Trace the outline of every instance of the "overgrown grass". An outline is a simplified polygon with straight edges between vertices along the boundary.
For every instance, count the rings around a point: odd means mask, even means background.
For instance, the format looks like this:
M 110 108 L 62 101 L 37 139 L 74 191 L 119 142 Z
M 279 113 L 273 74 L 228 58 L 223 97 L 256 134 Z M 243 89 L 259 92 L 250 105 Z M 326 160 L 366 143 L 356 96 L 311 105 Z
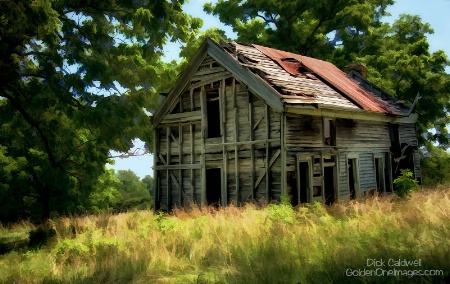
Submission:
M 149 211 L 139 211 L 114 215 L 103 215 L 60 218 L 49 222 L 46 227 L 56 229 L 56 236 L 40 249 L 17 249 L 0 256 L 0 283 L 192 283 L 341 283 L 350 282 L 373 283 L 423 282 L 428 283 L 443 283 L 449 279 L 450 266 L 450 189 L 415 191 L 406 201 L 389 197 L 375 198 L 345 205 L 339 204 L 329 207 L 318 204 L 294 209 L 286 205 L 270 205 L 264 208 L 248 205 L 242 208 L 228 207 L 218 211 L 208 208 L 177 211 L 171 216 L 155 214 Z M 444 270 L 444 276 L 372 276 L 346 277 L 346 269 L 377 269 L 367 266 L 367 259 L 383 259 L 386 263 L 384 269 L 424 270 L 431 269 Z M 0 227 L 0 239 L 24 237 L 24 232 L 37 229 L 31 224 L 25 222 L 8 227 Z M 389 259 L 421 260 L 421 267 L 391 267 L 386 264 Z

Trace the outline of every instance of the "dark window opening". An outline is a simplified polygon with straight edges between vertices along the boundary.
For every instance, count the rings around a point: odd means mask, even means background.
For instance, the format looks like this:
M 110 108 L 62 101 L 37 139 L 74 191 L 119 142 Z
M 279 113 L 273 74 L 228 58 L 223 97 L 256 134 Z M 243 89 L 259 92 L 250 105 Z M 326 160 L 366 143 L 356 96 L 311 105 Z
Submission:
M 336 126 L 334 120 L 328 119 L 324 119 L 324 144 L 327 146 L 336 146 Z
M 322 187 L 320 186 L 313 186 L 313 197 L 318 197 L 322 196 Z
M 213 169 L 206 169 L 206 194 L 207 204 L 209 205 L 213 205 L 217 207 L 220 205 L 221 193 L 221 172 L 220 168 L 215 168 Z
M 300 188 L 300 202 L 305 204 L 308 200 L 308 192 L 310 189 L 309 185 L 310 181 L 309 182 L 310 178 L 309 167 L 308 162 L 300 162 L 299 164 L 299 168 Z
M 348 159 L 348 177 L 349 183 L 350 199 L 352 200 L 356 199 L 356 187 L 355 183 L 356 181 L 355 177 L 356 165 L 356 159 Z
M 287 192 L 290 198 L 291 205 L 294 206 L 298 205 L 298 201 L 299 202 L 297 186 L 296 175 L 294 171 L 288 171 L 287 174 Z
M 325 192 L 325 203 L 326 205 L 330 205 L 334 203 L 335 199 L 334 186 L 334 167 L 324 167 L 324 172 Z
M 384 170 L 382 160 L 381 158 L 375 158 L 375 162 L 376 180 L 376 188 L 378 193 L 380 194 L 384 192 Z
M 219 94 L 215 92 L 213 93 L 208 93 L 206 97 L 207 99 L 207 137 L 210 138 L 219 137 L 221 136 L 220 125 L 220 113 Z

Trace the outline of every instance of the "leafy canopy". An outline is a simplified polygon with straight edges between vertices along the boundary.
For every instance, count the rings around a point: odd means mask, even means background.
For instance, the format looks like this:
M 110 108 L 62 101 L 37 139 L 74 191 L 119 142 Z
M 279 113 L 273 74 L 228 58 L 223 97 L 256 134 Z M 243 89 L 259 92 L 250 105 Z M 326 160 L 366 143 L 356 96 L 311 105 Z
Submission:
M 19 212 L 24 216 L 40 211 L 45 219 L 51 210 L 59 207 L 66 208 L 61 200 L 86 198 L 96 185 L 97 179 L 104 171 L 104 166 L 108 159 L 108 150 L 126 151 L 132 138 L 139 137 L 152 146 L 150 119 L 143 110 L 153 111 L 157 104 L 158 92 L 167 88 L 172 79 L 164 74 L 173 74 L 175 65 L 161 62 L 163 45 L 169 41 L 187 41 L 201 25 L 201 20 L 193 18 L 182 11 L 183 0 L 154 0 L 132 1 L 112 0 L 96 1 L 48 0 L 25 0 L 21 1 L 0 1 L 0 134 L 0 207 L 10 205 L 9 215 Z M 38 211 L 36 204 L 43 205 Z

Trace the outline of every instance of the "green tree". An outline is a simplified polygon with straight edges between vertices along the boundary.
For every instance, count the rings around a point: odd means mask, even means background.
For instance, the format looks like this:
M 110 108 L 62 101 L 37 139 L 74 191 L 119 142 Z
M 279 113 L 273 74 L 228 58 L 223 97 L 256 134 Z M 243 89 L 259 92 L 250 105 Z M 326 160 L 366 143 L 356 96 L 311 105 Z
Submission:
M 124 151 L 129 149 L 131 139 L 138 137 L 151 144 L 150 120 L 143 108 L 152 111 L 157 104 L 158 92 L 167 88 L 171 79 L 175 66 L 161 62 L 162 46 L 170 40 L 183 42 L 196 33 L 201 21 L 185 14 L 181 8 L 184 0 L 128 1 L 109 0 L 101 1 L 38 0 L 0 1 L 0 162 L 9 166 L 0 171 L 0 207 L 11 206 L 8 216 L 19 210 L 24 217 L 30 214 L 40 214 L 42 218 L 48 218 L 51 210 L 64 212 L 78 208 L 76 204 L 67 205 L 64 201 L 85 199 L 95 189 L 97 178 L 104 173 L 109 149 Z
M 146 175 L 142 180 L 142 181 L 145 185 L 151 197 L 153 197 L 154 192 L 155 188 L 155 182 L 153 177 L 149 175 Z
M 133 208 L 149 208 L 151 205 L 151 198 L 150 193 L 147 187 L 146 183 L 142 182 L 139 178 L 133 171 L 129 170 L 119 170 L 117 173 L 117 178 L 120 180 L 121 184 L 119 191 L 122 197 L 120 201 L 118 202 L 117 207 L 120 210 L 127 210 Z
M 215 5 L 208 3 L 203 7 L 206 12 L 218 16 L 223 23 L 232 27 L 234 32 L 238 34 L 238 41 L 250 43 L 255 43 L 293 52 L 299 54 L 322 58 L 330 54 L 335 47 L 336 41 L 327 38 L 332 33 L 338 34 L 349 27 L 353 27 L 359 31 L 365 31 L 369 28 L 380 23 L 380 18 L 386 14 L 386 7 L 394 3 L 394 0 L 337 0 L 305 1 L 301 0 L 287 1 L 248 0 L 244 1 L 236 0 L 219 0 Z

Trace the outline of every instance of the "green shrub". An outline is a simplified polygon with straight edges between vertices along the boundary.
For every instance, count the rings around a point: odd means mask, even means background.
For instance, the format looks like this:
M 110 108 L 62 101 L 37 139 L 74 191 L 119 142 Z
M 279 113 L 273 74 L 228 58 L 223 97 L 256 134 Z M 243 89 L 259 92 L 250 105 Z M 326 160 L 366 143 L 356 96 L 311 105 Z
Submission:
M 399 196 L 403 198 L 409 195 L 410 195 L 411 191 L 417 190 L 419 187 L 418 182 L 417 180 L 413 178 L 413 173 L 408 169 L 401 169 L 401 175 L 394 180 L 394 182 L 396 189 L 395 193 Z

